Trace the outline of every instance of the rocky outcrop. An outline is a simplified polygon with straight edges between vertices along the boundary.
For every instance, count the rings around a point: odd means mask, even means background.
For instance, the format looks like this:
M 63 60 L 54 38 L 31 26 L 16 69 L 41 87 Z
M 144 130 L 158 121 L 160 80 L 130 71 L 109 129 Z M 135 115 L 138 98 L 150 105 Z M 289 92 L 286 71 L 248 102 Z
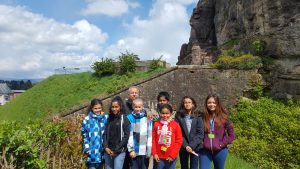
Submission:
M 225 1 L 216 1 L 215 6 L 215 17 L 214 19 L 216 34 L 218 45 L 221 45 L 227 41 L 235 38 L 242 39 L 247 37 L 260 38 L 267 42 L 267 51 L 269 55 L 283 58 L 293 56 L 300 56 L 300 1 L 298 0 L 229 0 Z
M 216 52 L 214 50 L 217 44 L 214 21 L 215 9 L 215 4 L 214 0 L 207 1 L 203 1 L 198 3 L 197 8 L 194 9 L 193 14 L 190 20 L 191 29 L 191 33 L 190 38 L 188 44 L 183 44 L 181 48 L 180 54 L 177 65 L 192 65 L 190 64 L 200 65 L 212 63 L 215 56 L 216 56 Z
M 218 54 L 218 49 L 225 43 L 233 39 L 237 39 L 241 42 L 239 48 L 245 52 L 251 51 L 247 45 L 251 40 L 259 39 L 266 42 L 266 49 L 264 55 L 273 57 L 277 66 L 268 72 L 268 76 L 271 76 L 270 86 L 272 95 L 285 98 L 292 96 L 292 98 L 300 98 L 300 89 L 294 87 L 285 88 L 285 86 L 300 86 L 300 82 L 298 78 L 300 74 L 300 0 L 209 0 L 200 0 L 194 10 L 190 20 L 191 30 L 190 38 L 188 44 L 182 45 L 180 54 L 177 65 L 190 64 L 207 64 L 213 62 Z

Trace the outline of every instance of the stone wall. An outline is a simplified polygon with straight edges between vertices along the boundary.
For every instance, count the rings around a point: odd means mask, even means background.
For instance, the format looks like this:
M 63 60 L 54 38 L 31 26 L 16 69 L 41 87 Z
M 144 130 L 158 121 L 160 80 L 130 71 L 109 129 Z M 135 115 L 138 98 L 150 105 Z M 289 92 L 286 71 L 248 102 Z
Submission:
M 168 72 L 155 77 L 136 84 L 140 88 L 141 92 L 140 94 L 143 99 L 148 102 L 155 105 L 156 101 L 157 94 L 161 91 L 168 91 L 171 96 L 171 103 L 175 109 L 179 106 L 181 98 L 187 95 L 194 97 L 199 107 L 203 108 L 203 103 L 206 97 L 210 93 L 217 93 L 220 97 L 223 102 L 225 106 L 231 106 L 235 104 L 240 96 L 243 96 L 244 92 L 250 89 L 250 84 L 251 84 L 261 78 L 260 74 L 258 74 L 256 70 L 243 71 L 237 70 L 222 70 L 208 68 L 201 66 L 195 66 L 191 65 L 189 66 L 179 66 Z M 109 110 L 107 106 L 115 95 L 119 95 L 123 98 L 126 98 L 128 88 L 124 88 L 124 89 L 116 93 L 111 95 L 104 98 L 105 111 Z M 72 114 L 83 113 L 86 107 L 82 107 L 82 108 L 72 112 L 67 113 L 64 115 Z

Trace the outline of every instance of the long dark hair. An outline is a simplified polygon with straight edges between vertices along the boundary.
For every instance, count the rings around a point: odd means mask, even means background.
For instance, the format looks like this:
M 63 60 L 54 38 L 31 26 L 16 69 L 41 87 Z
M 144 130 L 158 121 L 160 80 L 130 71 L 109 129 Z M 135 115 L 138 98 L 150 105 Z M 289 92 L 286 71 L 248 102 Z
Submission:
M 120 107 L 120 115 L 123 114 L 124 114 L 125 110 L 124 104 L 122 98 L 119 96 L 117 96 L 113 98 L 110 105 L 109 110 L 110 115 L 114 114 L 112 112 L 112 104 L 113 102 L 117 102 Z
M 219 126 L 222 124 L 220 123 L 225 124 L 229 117 L 229 114 L 220 101 L 219 97 L 215 94 L 211 94 L 207 96 L 204 103 L 204 111 L 203 118 L 205 131 L 209 131 L 210 129 L 210 115 L 211 113 L 207 106 L 207 101 L 211 98 L 213 98 L 215 100 L 216 104 L 216 108 L 214 116 L 217 126 Z
M 90 105 L 87 110 L 87 114 L 90 112 L 92 112 L 92 108 L 96 105 L 100 104 L 103 109 L 103 104 L 101 100 L 99 99 L 93 99 L 90 103 Z
M 159 111 L 161 112 L 161 110 L 165 108 L 169 110 L 171 112 L 171 116 L 173 113 L 173 109 L 171 105 L 169 104 L 164 104 L 159 107 Z
M 197 109 L 197 104 L 194 98 L 189 96 L 184 96 L 181 101 L 179 108 L 179 109 L 176 114 L 181 116 L 183 117 L 188 114 L 187 110 L 185 108 L 184 103 L 185 99 L 189 99 L 192 100 L 192 104 L 195 106 L 192 108 L 192 112 L 191 112 L 193 116 L 198 115 L 200 115 L 200 113 Z

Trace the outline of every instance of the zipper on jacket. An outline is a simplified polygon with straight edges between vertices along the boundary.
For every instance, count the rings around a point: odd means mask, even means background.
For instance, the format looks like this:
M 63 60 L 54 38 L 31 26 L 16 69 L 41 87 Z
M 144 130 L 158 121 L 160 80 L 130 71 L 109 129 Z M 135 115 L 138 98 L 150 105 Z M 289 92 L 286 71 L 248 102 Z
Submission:
M 209 138 L 210 140 L 210 145 L 211 151 L 213 154 L 213 144 L 212 139 L 214 138 Z M 212 134 L 211 131 L 210 134 Z
M 214 132 L 214 118 L 210 120 L 210 134 L 213 134 Z M 213 152 L 213 140 L 214 138 L 209 137 L 210 141 L 210 146 L 212 154 Z

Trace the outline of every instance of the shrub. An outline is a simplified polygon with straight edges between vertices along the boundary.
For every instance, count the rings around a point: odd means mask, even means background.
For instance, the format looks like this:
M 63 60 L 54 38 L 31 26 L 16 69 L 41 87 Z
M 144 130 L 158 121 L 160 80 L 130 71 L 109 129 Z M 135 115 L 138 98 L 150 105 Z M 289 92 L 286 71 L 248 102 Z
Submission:
M 126 53 L 121 53 L 121 55 L 119 57 L 120 74 L 124 74 L 132 72 L 135 72 L 136 70 L 136 65 L 135 61 L 138 60 L 139 60 L 138 55 L 137 55 L 133 53 L 129 53 L 127 50 Z
M 236 69 L 245 70 L 259 68 L 262 66 L 262 62 L 260 58 L 261 57 L 254 56 L 250 54 L 245 54 L 238 57 L 234 57 L 225 55 L 221 55 L 213 66 L 217 68 L 226 69 L 232 69 L 232 68 Z
M 229 49 L 227 50 L 223 50 L 221 56 L 227 56 L 238 57 L 243 55 L 245 53 L 234 49 Z
M 272 99 L 262 97 L 256 101 L 242 100 L 236 107 L 231 110 L 232 112 L 231 116 L 235 126 L 235 130 L 237 137 L 231 150 L 237 155 L 248 161 L 253 163 L 262 168 L 299 168 L 300 154 L 300 138 L 299 131 L 300 125 L 299 121 L 300 115 L 300 105 L 295 103 L 290 103 L 287 105 L 281 102 L 272 100 Z
M 42 153 L 46 153 L 45 149 L 59 145 L 60 141 L 65 138 L 65 134 L 62 129 L 64 127 L 60 124 L 49 123 L 45 124 L 40 121 L 31 121 L 29 124 L 25 125 L 19 122 L 8 122 L 0 124 L 0 145 L 2 149 L 0 162 L 1 166 L 5 167 L 5 161 L 13 166 L 17 168 L 31 168 L 35 169 L 42 168 L 46 168 L 46 160 L 41 159 Z
M 255 52 L 255 54 L 259 55 L 263 54 L 266 48 L 266 42 L 262 40 L 258 39 L 252 42 L 252 47 L 254 48 Z
M 236 39 L 232 39 L 225 42 L 221 47 L 223 49 L 230 49 L 234 47 L 235 45 L 239 45 L 240 41 L 240 39 L 234 38 Z
M 28 168 L 33 169 L 56 168 L 84 168 L 84 163 L 82 149 L 82 139 L 80 133 L 81 121 L 70 120 L 66 123 L 56 122 L 31 121 L 27 124 L 20 122 L 2 122 L 0 125 L 0 145 L 1 149 L 0 154 L 0 168 Z
M 92 66 L 92 68 L 95 72 L 95 75 L 99 77 L 110 75 L 114 74 L 115 72 L 116 67 L 113 59 L 106 58 L 105 61 L 102 57 L 102 60 L 94 63 Z
M 157 59 L 153 59 L 151 62 L 149 67 L 150 71 L 156 70 L 157 69 L 163 67 L 160 63 L 161 61 L 162 56 L 161 56 Z

